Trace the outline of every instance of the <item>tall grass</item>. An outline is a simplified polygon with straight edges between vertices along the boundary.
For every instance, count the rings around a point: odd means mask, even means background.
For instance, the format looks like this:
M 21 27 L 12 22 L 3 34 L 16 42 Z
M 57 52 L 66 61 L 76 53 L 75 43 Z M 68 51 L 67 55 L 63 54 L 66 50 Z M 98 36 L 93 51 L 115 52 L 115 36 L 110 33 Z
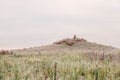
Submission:
M 23 55 L 18 54 L 14 55 L 1 55 L 0 62 L 0 80 L 119 80 L 120 78 L 120 54 L 104 54 L 104 58 L 102 61 L 101 59 L 103 56 L 103 54 L 86 53 L 84 54 L 27 54 Z

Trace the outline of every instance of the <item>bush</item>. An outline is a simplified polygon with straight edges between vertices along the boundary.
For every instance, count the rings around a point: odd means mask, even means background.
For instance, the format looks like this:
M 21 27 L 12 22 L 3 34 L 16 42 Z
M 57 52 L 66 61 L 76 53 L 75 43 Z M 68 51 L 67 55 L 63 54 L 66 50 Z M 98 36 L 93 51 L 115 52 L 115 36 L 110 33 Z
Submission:
M 0 55 L 12 55 L 14 53 L 11 51 L 5 50 L 1 50 L 0 53 Z

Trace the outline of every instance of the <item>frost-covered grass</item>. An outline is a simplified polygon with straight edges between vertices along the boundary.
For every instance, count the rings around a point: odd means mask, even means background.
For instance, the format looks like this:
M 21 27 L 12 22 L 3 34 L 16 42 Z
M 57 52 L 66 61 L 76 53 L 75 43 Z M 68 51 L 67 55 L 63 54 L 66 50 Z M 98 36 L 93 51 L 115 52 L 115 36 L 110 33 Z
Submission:
M 104 55 L 104 60 L 103 57 L 103 55 L 97 54 L 88 53 L 86 54 L 26 54 L 6 55 L 1 55 L 0 58 L 0 80 L 56 80 L 54 79 L 54 75 L 56 72 L 56 76 L 57 80 L 120 80 L 120 54 L 108 54 Z M 57 68 L 56 67 L 57 71 L 55 72 L 54 62 L 58 63 L 56 64 Z

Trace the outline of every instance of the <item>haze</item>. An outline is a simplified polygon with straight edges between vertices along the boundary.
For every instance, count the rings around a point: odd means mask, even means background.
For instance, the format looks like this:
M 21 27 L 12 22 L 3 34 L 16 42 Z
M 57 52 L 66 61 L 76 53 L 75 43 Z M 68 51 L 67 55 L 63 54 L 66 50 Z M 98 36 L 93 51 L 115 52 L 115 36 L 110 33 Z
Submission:
M 9 49 L 15 48 L 19 48 L 35 46 L 39 46 L 49 44 L 57 40 L 68 37 L 72 37 L 75 33 L 78 37 L 83 37 L 87 39 L 89 41 L 95 42 L 116 47 L 120 47 L 120 1 L 118 0 L 0 0 L 0 48 Z

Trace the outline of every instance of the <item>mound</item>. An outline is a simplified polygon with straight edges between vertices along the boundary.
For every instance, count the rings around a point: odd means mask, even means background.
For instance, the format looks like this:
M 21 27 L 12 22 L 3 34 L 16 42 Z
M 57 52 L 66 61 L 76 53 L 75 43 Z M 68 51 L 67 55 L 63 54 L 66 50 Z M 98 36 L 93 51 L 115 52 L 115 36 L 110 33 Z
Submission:
M 119 51 L 120 50 L 111 46 L 107 46 L 91 42 L 88 42 L 86 39 L 82 38 L 77 38 L 75 34 L 74 37 L 71 39 L 72 38 L 68 38 L 57 41 L 50 45 L 45 46 L 37 47 L 28 48 L 19 50 L 14 50 L 15 53 L 24 53 L 22 54 L 28 53 L 26 54 L 31 53 L 48 53 L 46 54 L 55 53 L 94 53 L 92 52 L 97 53 L 104 53 L 102 52 L 107 53 L 118 53 Z

